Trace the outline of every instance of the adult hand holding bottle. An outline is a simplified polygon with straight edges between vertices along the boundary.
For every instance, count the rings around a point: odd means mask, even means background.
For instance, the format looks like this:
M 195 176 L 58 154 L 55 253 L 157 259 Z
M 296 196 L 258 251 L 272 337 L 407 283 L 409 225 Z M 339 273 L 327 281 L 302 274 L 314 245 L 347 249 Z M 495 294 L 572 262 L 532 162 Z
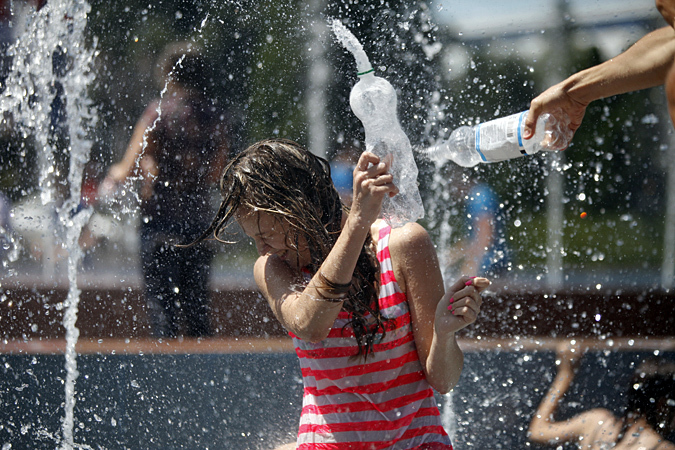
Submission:
M 666 79 L 675 59 L 675 31 L 670 25 L 649 33 L 623 53 L 603 63 L 575 73 L 563 81 L 551 87 L 532 100 L 529 114 L 525 122 L 523 135 L 526 140 L 535 135 L 537 118 L 544 113 L 555 115 L 555 110 L 561 110 L 570 117 L 569 129 L 575 133 L 581 124 L 587 107 L 592 101 L 612 96 L 665 84 L 667 88 L 670 84 L 675 85 L 675 81 L 666 83 Z M 667 21 L 670 16 L 664 6 L 662 11 Z M 671 111 L 671 119 L 675 120 L 675 107 Z M 673 100 L 675 104 L 675 88 L 673 88 Z
M 544 114 L 548 113 L 557 120 L 562 117 L 566 117 L 568 121 L 566 129 L 573 135 L 580 126 L 590 101 L 579 96 L 569 85 L 569 81 L 566 80 L 551 87 L 531 101 L 529 112 L 526 118 L 523 131 L 523 135 L 524 139 L 529 140 L 534 136 L 536 131 L 537 119 Z M 571 142 L 571 137 L 567 143 Z

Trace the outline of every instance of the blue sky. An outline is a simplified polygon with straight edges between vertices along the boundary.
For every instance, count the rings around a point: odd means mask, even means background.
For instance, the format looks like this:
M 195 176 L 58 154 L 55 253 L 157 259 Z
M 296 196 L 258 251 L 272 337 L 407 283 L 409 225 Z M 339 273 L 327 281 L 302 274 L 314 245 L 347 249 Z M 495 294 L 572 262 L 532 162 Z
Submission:
M 440 25 L 450 26 L 467 36 L 485 34 L 497 34 L 501 32 L 537 29 L 555 25 L 559 20 L 556 7 L 560 0 L 431 0 L 431 4 L 435 14 L 435 20 Z M 581 24 L 597 22 L 620 22 L 651 17 L 660 17 L 655 7 L 654 0 L 568 0 L 570 14 L 577 23 Z

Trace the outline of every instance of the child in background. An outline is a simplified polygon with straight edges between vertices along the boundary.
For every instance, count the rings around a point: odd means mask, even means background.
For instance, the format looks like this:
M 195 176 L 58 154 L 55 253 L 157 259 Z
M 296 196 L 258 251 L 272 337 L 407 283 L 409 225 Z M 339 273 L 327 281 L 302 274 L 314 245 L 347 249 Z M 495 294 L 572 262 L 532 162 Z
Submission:
M 579 449 L 666 450 L 675 450 L 675 445 L 663 437 L 675 429 L 675 364 L 656 360 L 650 360 L 640 365 L 635 372 L 627 391 L 628 404 L 623 417 L 616 417 L 611 411 L 601 408 L 591 409 L 566 420 L 558 421 L 555 418 L 557 408 L 571 384 L 582 356 L 579 348 L 563 345 L 558 351 L 557 358 L 559 362 L 558 373 L 535 413 L 530 425 L 530 441 L 544 444 L 549 443 L 557 445 L 563 442 L 576 442 Z

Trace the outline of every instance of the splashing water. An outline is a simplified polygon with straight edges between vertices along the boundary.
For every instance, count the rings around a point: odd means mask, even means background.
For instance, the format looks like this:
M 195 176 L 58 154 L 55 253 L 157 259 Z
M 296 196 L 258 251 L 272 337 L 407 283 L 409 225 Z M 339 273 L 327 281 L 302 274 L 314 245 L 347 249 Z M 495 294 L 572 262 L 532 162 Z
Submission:
M 81 291 L 77 288 L 78 270 L 83 254 L 78 242 L 83 229 L 88 223 L 93 211 L 80 203 L 82 179 L 85 165 L 88 161 L 93 142 L 86 137 L 97 121 L 97 115 L 87 94 L 87 87 L 94 82 L 93 64 L 96 53 L 96 39 L 89 48 L 85 46 L 84 32 L 90 7 L 85 1 L 71 0 L 51 3 L 30 16 L 20 37 L 8 52 L 15 59 L 9 85 L 0 105 L 3 113 L 11 114 L 24 136 L 34 135 L 40 150 L 40 196 L 42 204 L 54 211 L 55 223 L 54 240 L 68 250 L 67 267 L 69 290 L 65 301 L 63 323 L 66 333 L 65 367 L 66 371 L 64 413 L 60 439 L 47 432 L 41 434 L 59 441 L 60 449 L 91 448 L 85 445 L 75 443 L 74 428 L 75 423 L 76 383 L 78 376 L 76 345 L 79 337 L 79 330 L 76 325 Z M 59 185 L 65 184 L 63 169 L 58 166 L 57 152 L 65 152 L 69 160 L 67 183 L 70 187 L 68 196 L 59 191 Z M 161 100 L 157 119 L 145 133 L 141 155 L 147 146 L 147 135 L 156 125 L 161 115 Z M 55 94 L 65 107 L 65 111 L 55 111 Z M 177 61 L 166 82 L 170 82 L 175 67 L 182 64 L 184 56 Z M 55 117 L 61 114 L 68 122 L 55 124 Z M 208 22 L 208 13 L 201 23 L 199 34 Z M 50 47 L 44 42 L 58 42 L 57 47 Z M 59 132 L 65 136 L 65 141 L 55 137 Z M 168 90 L 165 84 L 162 95 Z
M 397 97 L 393 86 L 385 79 L 374 75 L 371 65 L 361 45 L 349 30 L 335 19 L 331 25 L 339 41 L 353 53 L 357 63 L 359 81 L 352 89 L 350 95 L 350 104 L 354 114 L 364 123 L 366 150 L 380 157 L 381 161 L 391 163 L 390 172 L 400 192 L 393 197 L 385 197 L 380 216 L 395 228 L 424 217 L 424 208 L 417 184 L 418 170 L 413 155 L 411 145 L 397 118 Z
M 372 69 L 372 67 L 362 45 L 350 31 L 343 25 L 341 21 L 337 19 L 333 19 L 330 23 L 331 28 L 339 42 L 351 53 L 352 53 L 356 61 L 357 67 L 357 71 L 360 73 L 368 71 Z
M 65 366 L 66 370 L 64 411 L 60 448 L 66 450 L 75 448 L 73 429 L 74 425 L 75 387 L 78 375 L 76 349 L 79 331 L 76 325 L 80 292 L 77 286 L 77 272 L 83 253 L 78 244 L 78 240 L 93 211 L 80 205 L 81 187 L 84 167 L 89 158 L 92 141 L 88 138 L 89 130 L 97 123 L 97 115 L 87 94 L 87 88 L 94 81 L 93 62 L 96 51 L 96 41 L 89 47 L 85 46 L 84 32 L 90 7 L 85 0 L 52 1 L 29 17 L 24 30 L 9 50 L 14 62 L 7 89 L 0 103 L 2 114 L 11 114 L 24 137 L 33 135 L 41 149 L 39 182 L 42 204 L 54 212 L 54 239 L 68 250 L 67 266 L 69 290 L 63 306 L 65 310 L 63 321 L 66 332 Z M 66 169 L 59 166 L 56 155 L 58 151 L 68 155 L 67 181 L 64 173 Z M 59 187 L 67 184 L 69 193 L 59 191 Z

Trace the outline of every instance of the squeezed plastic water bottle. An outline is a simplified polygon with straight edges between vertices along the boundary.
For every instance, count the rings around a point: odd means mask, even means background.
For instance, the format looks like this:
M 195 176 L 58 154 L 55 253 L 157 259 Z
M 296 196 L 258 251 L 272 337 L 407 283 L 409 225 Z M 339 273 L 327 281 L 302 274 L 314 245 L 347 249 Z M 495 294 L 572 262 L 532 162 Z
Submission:
M 393 197 L 386 197 L 382 206 L 381 217 L 393 227 L 397 227 L 424 217 L 424 209 L 417 183 L 418 169 L 414 159 L 411 145 L 397 118 L 397 98 L 395 90 L 388 81 L 376 75 L 360 43 L 338 20 L 333 20 L 332 27 L 338 38 L 346 48 L 352 52 L 356 60 L 359 80 L 353 87 L 350 94 L 350 105 L 354 113 L 364 125 L 366 150 L 376 154 L 382 160 L 391 160 L 390 172 L 393 176 L 393 180 L 400 192 Z
M 495 162 L 507 160 L 527 155 L 532 155 L 542 150 L 549 151 L 561 151 L 568 147 L 574 133 L 568 128 L 569 120 L 562 112 L 556 115 L 542 114 L 538 119 L 534 136 L 529 139 L 524 139 L 523 135 L 524 125 L 528 110 L 519 113 L 500 118 L 471 127 L 463 126 L 454 130 L 448 139 L 427 150 L 427 154 L 436 162 L 443 162 L 450 160 L 463 167 L 471 167 L 480 163 Z
M 395 91 L 388 81 L 376 76 L 371 72 L 361 75 L 358 83 L 354 85 L 350 94 L 350 104 L 354 114 L 362 121 L 365 131 L 366 150 L 375 154 L 383 160 L 391 158 L 390 172 L 393 176 L 395 185 L 399 188 L 399 193 L 393 197 L 386 197 L 382 207 L 382 217 L 393 227 L 401 226 L 408 222 L 415 221 L 424 216 L 424 209 L 417 183 L 418 170 L 413 157 L 412 147 L 397 118 L 397 99 Z

